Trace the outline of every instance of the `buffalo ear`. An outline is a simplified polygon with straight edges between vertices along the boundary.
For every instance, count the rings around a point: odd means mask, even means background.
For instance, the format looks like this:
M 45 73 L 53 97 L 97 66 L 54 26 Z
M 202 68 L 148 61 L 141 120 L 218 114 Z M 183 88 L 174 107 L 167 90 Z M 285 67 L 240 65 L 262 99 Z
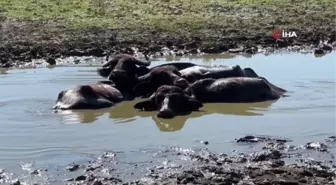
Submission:
M 155 103 L 153 101 L 145 100 L 147 101 L 143 101 L 135 104 L 134 107 L 136 109 L 140 109 L 146 111 L 155 111 L 156 109 Z
M 188 100 L 188 104 L 190 108 L 194 111 L 199 109 L 199 108 L 203 107 L 203 104 L 197 100 L 193 98 L 189 98 Z
M 65 90 L 63 90 L 58 94 L 57 101 L 60 101 L 64 95 L 65 94 Z

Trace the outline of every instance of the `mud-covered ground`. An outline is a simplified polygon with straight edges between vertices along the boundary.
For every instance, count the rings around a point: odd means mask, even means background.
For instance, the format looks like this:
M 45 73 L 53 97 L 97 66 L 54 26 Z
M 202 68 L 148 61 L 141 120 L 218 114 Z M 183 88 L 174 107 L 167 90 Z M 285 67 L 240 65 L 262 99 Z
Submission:
M 5 170 L 0 171 L 0 179 L 2 183 L 23 184 L 92 184 L 96 185 L 105 184 L 202 184 L 207 185 L 212 184 L 267 185 L 300 185 L 311 184 L 331 185 L 336 183 L 336 169 L 335 156 L 336 136 L 331 136 L 322 141 L 309 142 L 298 146 L 292 144 L 291 140 L 284 138 L 277 138 L 265 136 L 245 136 L 236 140 L 237 145 L 247 145 L 254 148 L 252 153 L 241 153 L 234 150 L 231 154 L 217 153 L 213 153 L 205 147 L 212 144 L 205 141 L 199 143 L 204 146 L 197 149 L 184 149 L 176 146 L 172 147 L 165 147 L 150 154 L 148 162 L 138 163 L 122 163 L 119 158 L 120 153 L 107 152 L 102 155 L 87 162 L 77 163 L 72 163 L 65 167 L 53 168 L 52 169 L 23 166 L 26 171 L 22 173 L 11 174 Z
M 64 56 L 104 56 L 109 53 L 120 52 L 149 51 L 155 55 L 167 54 L 180 55 L 191 53 L 199 53 L 244 52 L 252 54 L 261 50 L 271 52 L 276 48 L 291 46 L 291 50 L 304 50 L 317 48 L 320 41 L 326 41 L 331 45 L 335 45 L 335 21 L 336 15 L 335 7 L 336 3 L 332 0 L 315 1 L 279 0 L 272 1 L 266 0 L 237 0 L 233 1 L 209 0 L 184 1 L 174 0 L 165 1 L 147 0 L 133 0 L 127 1 L 119 0 L 109 1 L 99 0 L 95 1 L 85 0 L 72 1 L 68 0 L 59 1 L 45 0 L 40 1 L 28 0 L 5 0 L 0 2 L 0 62 L 2 67 L 9 67 L 40 58 L 46 59 L 50 64 L 55 63 L 52 59 Z M 297 37 L 277 39 L 272 38 L 272 29 L 277 29 L 296 32 Z M 325 46 L 323 50 L 319 50 L 316 54 L 322 54 L 332 48 Z

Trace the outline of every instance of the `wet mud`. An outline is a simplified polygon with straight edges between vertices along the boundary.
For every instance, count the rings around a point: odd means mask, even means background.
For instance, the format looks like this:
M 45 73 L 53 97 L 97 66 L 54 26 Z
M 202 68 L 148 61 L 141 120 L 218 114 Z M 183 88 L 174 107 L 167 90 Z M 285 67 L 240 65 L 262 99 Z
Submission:
M 208 25 L 205 21 L 200 29 L 190 27 L 178 26 L 174 32 L 162 30 L 156 27 L 142 27 L 141 23 L 132 29 L 126 28 L 113 29 L 99 26 L 68 29 L 61 20 L 29 20 L 13 19 L 6 17 L 0 23 L 0 67 L 6 68 L 15 67 L 30 62 L 34 59 L 42 59 L 51 65 L 57 64 L 54 59 L 75 56 L 81 57 L 85 56 L 104 57 L 108 55 L 121 52 L 130 54 L 148 52 L 154 57 L 163 56 L 179 56 L 193 54 L 199 54 L 240 53 L 252 55 L 256 53 L 271 53 L 281 49 L 296 52 L 313 53 L 318 57 L 324 56 L 336 47 L 336 33 L 334 20 L 335 14 L 329 11 L 330 7 L 321 5 L 302 7 L 302 3 L 294 6 L 286 8 L 270 5 L 255 6 L 249 8 L 239 4 L 230 8 L 219 6 L 207 7 L 215 15 L 225 13 L 230 20 L 218 22 L 219 26 Z M 272 29 L 285 29 L 289 31 L 295 31 L 297 37 L 288 37 L 277 39 L 272 36 Z M 255 12 L 261 12 L 259 16 L 255 16 Z M 307 9 L 305 13 L 297 13 Z M 160 24 L 165 25 L 164 19 Z M 328 10 L 324 15 L 323 10 Z M 267 17 L 274 14 L 272 18 Z M 292 6 L 292 2 L 287 5 Z M 284 16 L 286 12 L 289 16 Z
M 332 136 L 322 141 L 311 142 L 296 146 L 291 144 L 291 140 L 284 138 L 279 138 L 267 136 L 250 136 L 239 137 L 234 141 L 238 145 L 248 145 L 254 148 L 254 151 L 247 153 L 242 153 L 235 151 L 229 154 L 219 153 L 215 153 L 207 149 L 205 145 L 210 145 L 211 143 L 200 142 L 200 147 L 196 149 L 186 149 L 176 146 L 166 147 L 159 150 L 150 155 L 148 161 L 144 163 L 131 163 L 127 164 L 120 161 L 118 157 L 119 153 L 111 152 L 107 152 L 87 162 L 80 163 L 76 162 L 72 163 L 65 167 L 60 167 L 56 170 L 52 168 L 48 169 L 37 169 L 31 168 L 24 174 L 13 174 L 9 173 L 4 170 L 0 171 L 0 180 L 5 183 L 16 184 L 42 184 L 46 183 L 57 184 L 92 184 L 96 185 L 105 184 L 202 184 L 211 184 L 268 185 L 272 184 L 281 185 L 328 184 L 332 185 L 336 182 L 335 143 L 335 136 Z

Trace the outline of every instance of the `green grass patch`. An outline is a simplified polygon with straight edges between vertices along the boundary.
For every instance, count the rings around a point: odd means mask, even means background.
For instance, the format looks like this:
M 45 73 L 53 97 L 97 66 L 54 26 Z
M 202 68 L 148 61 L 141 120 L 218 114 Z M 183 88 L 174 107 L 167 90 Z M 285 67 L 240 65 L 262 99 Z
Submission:
M 335 18 L 335 12 L 336 0 L 319 0 L 321 1 L 309 0 L 305 1 L 299 0 L 126 0 L 26 0 L 0 0 L 0 7 L 4 8 L 4 13 L 7 18 L 19 20 L 60 20 L 67 28 L 80 28 L 97 27 L 118 28 L 141 29 L 150 28 L 170 32 L 182 32 L 186 30 L 193 31 L 208 29 L 224 28 L 228 25 L 233 25 L 238 29 L 249 24 L 258 24 L 263 19 L 270 21 L 278 19 L 282 19 L 283 24 L 293 24 L 297 16 L 306 15 L 316 15 L 317 19 L 329 18 L 327 19 Z

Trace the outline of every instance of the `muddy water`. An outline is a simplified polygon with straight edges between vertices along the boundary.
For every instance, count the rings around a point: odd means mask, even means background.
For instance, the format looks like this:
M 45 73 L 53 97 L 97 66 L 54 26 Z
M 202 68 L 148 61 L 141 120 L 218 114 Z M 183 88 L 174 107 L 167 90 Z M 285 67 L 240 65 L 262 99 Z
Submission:
M 274 84 L 288 90 L 290 96 L 277 101 L 248 104 L 206 104 L 201 111 L 187 116 L 166 120 L 156 118 L 154 113 L 142 113 L 132 108 L 135 102 L 140 101 L 124 102 L 112 108 L 90 111 L 63 112 L 59 114 L 53 113 L 51 109 L 59 92 L 79 84 L 92 83 L 102 79 L 96 73 L 96 66 L 84 65 L 67 66 L 51 68 L 23 69 L 4 71 L 0 71 L 0 85 L 1 89 L 0 98 L 0 167 L 11 168 L 18 168 L 20 163 L 34 162 L 41 165 L 65 165 L 75 160 L 84 160 L 86 156 L 97 155 L 104 151 L 123 152 L 124 160 L 145 161 L 141 151 L 150 151 L 162 146 L 178 145 L 184 147 L 204 147 L 197 141 L 202 140 L 210 141 L 209 148 L 216 151 L 229 152 L 236 149 L 248 150 L 250 148 L 236 145 L 233 139 L 248 134 L 253 134 L 286 137 L 298 143 L 320 140 L 335 134 L 335 52 L 323 57 L 317 58 L 310 54 L 295 54 L 257 55 L 251 58 L 245 57 L 212 56 L 175 59 L 165 59 L 169 60 L 189 61 L 201 64 L 224 64 L 231 65 L 238 64 L 244 67 L 251 67 L 261 76 L 265 77 Z M 155 65 L 167 62 L 162 59 L 152 63 Z

